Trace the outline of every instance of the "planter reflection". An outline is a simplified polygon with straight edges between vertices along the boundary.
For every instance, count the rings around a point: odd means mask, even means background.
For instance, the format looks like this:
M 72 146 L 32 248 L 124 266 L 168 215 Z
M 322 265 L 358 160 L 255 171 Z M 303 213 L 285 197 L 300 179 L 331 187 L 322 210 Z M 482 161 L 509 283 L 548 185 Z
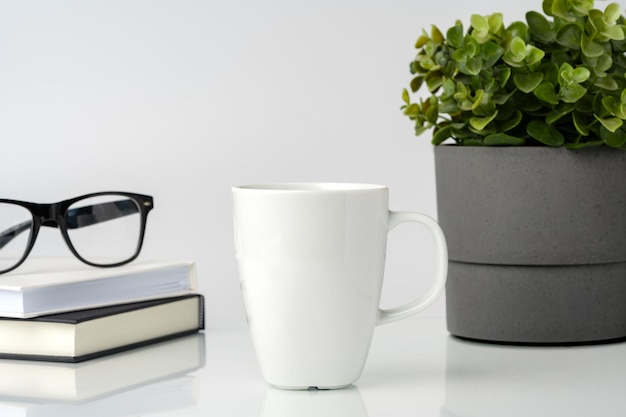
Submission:
M 447 341 L 446 364 L 445 400 L 440 417 L 528 417 L 551 417 L 555 416 L 584 417 L 598 414 L 603 410 L 615 410 L 623 407 L 623 396 L 626 391 L 626 378 L 625 343 L 563 348 L 547 347 L 523 347 L 480 344 L 451 337 Z

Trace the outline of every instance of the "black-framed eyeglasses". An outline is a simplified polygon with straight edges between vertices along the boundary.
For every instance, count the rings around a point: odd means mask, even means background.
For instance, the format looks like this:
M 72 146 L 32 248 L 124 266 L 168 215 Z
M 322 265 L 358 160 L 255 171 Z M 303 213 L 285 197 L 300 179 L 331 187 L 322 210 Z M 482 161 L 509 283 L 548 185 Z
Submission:
M 153 197 L 140 194 L 114 191 L 93 193 L 51 204 L 43 204 L 7 199 L 0 199 L 0 274 L 13 270 L 22 264 L 32 249 L 41 227 L 58 227 L 66 243 L 73 254 L 80 260 L 86 264 L 99 267 L 112 267 L 129 263 L 139 255 L 143 242 L 148 212 L 153 208 Z

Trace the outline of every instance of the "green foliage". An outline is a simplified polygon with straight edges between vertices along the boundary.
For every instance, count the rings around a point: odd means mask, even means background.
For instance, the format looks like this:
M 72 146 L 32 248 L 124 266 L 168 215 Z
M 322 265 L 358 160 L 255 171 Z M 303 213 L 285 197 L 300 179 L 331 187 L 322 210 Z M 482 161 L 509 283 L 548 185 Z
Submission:
M 594 0 L 543 0 L 543 12 L 528 11 L 525 22 L 514 22 L 506 27 L 501 13 L 495 13 L 488 16 L 472 15 L 467 32 L 459 20 L 444 33 L 433 25 L 430 34 L 424 30 L 416 43 L 417 55 L 410 65 L 412 77 L 409 88 L 402 92 L 403 111 L 415 124 L 416 135 L 433 130 L 433 144 L 438 145 L 450 139 L 461 145 L 481 146 L 513 146 L 530 145 L 563 146 L 574 149 L 603 145 L 626 149 L 626 22 L 617 3 L 609 4 L 604 11 L 594 9 Z

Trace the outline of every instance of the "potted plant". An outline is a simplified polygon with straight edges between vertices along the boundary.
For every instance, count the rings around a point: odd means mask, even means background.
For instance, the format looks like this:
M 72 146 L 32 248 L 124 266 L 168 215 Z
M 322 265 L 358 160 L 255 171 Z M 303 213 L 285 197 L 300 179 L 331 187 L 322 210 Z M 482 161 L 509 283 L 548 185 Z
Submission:
M 498 342 L 551 344 L 586 343 L 626 338 L 626 161 L 626 56 L 626 21 L 618 4 L 610 4 L 603 10 L 595 9 L 593 0 L 543 0 L 543 13 L 529 10 L 524 21 L 505 25 L 502 14 L 473 15 L 467 31 L 459 20 L 444 33 L 434 26 L 429 34 L 424 32 L 416 42 L 417 54 L 410 66 L 412 77 L 409 90 L 403 90 L 403 113 L 414 122 L 417 136 L 431 130 L 435 153 L 438 219 L 449 241 L 450 267 L 446 294 L 448 330 L 456 336 Z

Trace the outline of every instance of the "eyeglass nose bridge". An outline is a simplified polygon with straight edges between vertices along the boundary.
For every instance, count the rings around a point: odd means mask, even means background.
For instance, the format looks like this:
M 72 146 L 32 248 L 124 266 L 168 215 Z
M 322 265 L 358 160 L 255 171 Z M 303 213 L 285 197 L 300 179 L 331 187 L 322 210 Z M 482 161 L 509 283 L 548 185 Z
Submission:
M 63 213 L 61 213 L 58 204 L 42 204 L 37 207 L 37 215 L 39 218 L 39 225 L 47 227 L 60 228 L 60 224 L 59 221 Z

